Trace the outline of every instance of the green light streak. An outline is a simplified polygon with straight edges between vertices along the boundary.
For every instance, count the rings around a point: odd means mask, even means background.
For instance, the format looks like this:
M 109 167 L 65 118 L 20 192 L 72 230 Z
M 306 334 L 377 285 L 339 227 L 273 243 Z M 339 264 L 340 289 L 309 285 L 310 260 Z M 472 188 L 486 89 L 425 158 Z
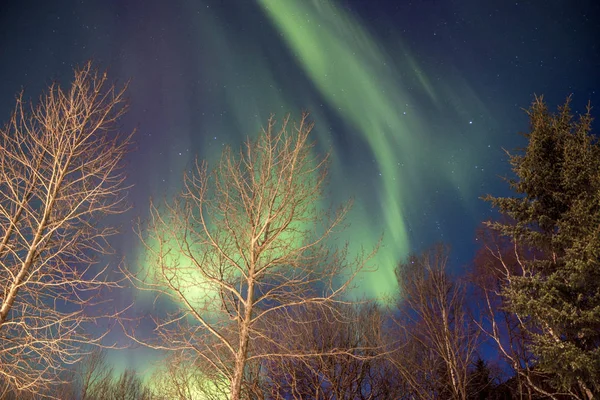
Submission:
M 400 35 L 392 34 L 387 44 L 375 38 L 362 24 L 358 18 L 328 0 L 259 0 L 257 4 L 272 23 L 274 32 L 243 15 L 237 22 L 231 11 L 231 25 L 222 23 L 224 16 L 211 8 L 200 14 L 190 9 L 188 23 L 193 45 L 181 53 L 204 82 L 201 93 L 205 102 L 186 112 L 203 112 L 200 125 L 177 124 L 173 129 L 189 133 L 188 141 L 181 144 L 201 152 L 197 155 L 215 165 L 226 142 L 236 149 L 249 136 L 254 138 L 272 112 L 280 121 L 287 112 L 298 118 L 300 110 L 308 110 L 316 124 L 314 133 L 320 150 L 332 149 L 330 198 L 322 206 L 336 205 L 350 197 L 354 197 L 354 207 L 348 217 L 349 227 L 342 238 L 350 243 L 351 252 L 357 252 L 362 245 L 368 250 L 384 234 L 382 246 L 373 262 L 379 271 L 361 275 L 355 295 L 375 298 L 398 293 L 393 270 L 397 262 L 409 253 L 435 241 L 433 228 L 425 226 L 428 197 L 439 189 L 453 195 L 460 194 L 466 216 L 480 193 L 470 182 L 477 182 L 473 165 L 480 165 L 482 135 L 469 127 L 468 121 L 477 115 L 493 124 L 489 114 L 467 81 L 446 65 L 436 79 L 402 43 Z M 179 190 L 184 166 L 191 161 L 192 155 L 174 153 L 167 168 L 172 171 L 166 184 L 158 183 L 170 195 Z M 178 114 L 179 106 L 172 106 L 168 116 L 175 122 L 186 119 Z M 205 293 L 203 288 L 190 289 L 189 295 L 201 297 Z M 140 245 L 135 251 L 140 261 L 147 255 Z M 241 20 L 244 25 L 244 36 L 234 26 Z M 142 302 L 150 306 L 154 297 L 147 296 Z M 355 147 L 341 149 L 336 146 L 341 142 Z M 408 226 L 421 230 L 417 239 Z M 418 243 L 428 234 L 429 243 Z M 177 90 L 185 86 L 183 82 L 175 86 Z
M 404 207 L 402 192 L 406 189 L 405 180 L 397 171 L 397 161 L 412 162 L 414 147 L 410 126 L 401 119 L 396 105 L 407 96 L 397 92 L 398 85 L 388 65 L 389 61 L 369 34 L 349 15 L 327 2 L 309 1 L 297 2 L 274 0 L 261 0 L 260 3 L 278 28 L 298 60 L 317 87 L 333 108 L 337 109 L 345 120 L 350 121 L 370 147 L 382 176 L 381 181 L 380 206 L 383 211 L 386 224 L 386 243 L 394 244 L 394 256 L 383 250 L 378 262 L 393 266 L 397 260 L 397 254 L 406 254 L 409 250 L 409 238 L 403 213 Z M 392 292 L 395 286 L 391 268 L 385 267 L 375 283 L 381 292 Z M 427 93 L 433 98 L 433 90 L 422 73 L 418 72 L 419 81 Z M 418 71 L 414 61 L 407 57 L 413 69 Z
M 427 199 L 439 189 L 446 193 L 459 192 L 467 214 L 478 196 L 472 185 L 482 137 L 460 130 L 469 129 L 468 121 L 475 116 L 490 116 L 466 81 L 452 71 L 442 71 L 443 79 L 433 79 L 403 44 L 399 35 L 393 33 L 387 44 L 375 38 L 358 19 L 331 1 L 313 0 L 258 0 L 259 7 L 272 23 L 275 30 L 270 36 L 268 26 L 255 27 L 254 22 L 240 16 L 246 35 L 240 35 L 241 30 L 220 22 L 224 16 L 211 8 L 194 18 L 196 26 L 189 31 L 202 45 L 202 51 L 187 53 L 207 84 L 202 94 L 216 110 L 224 110 L 224 115 L 206 115 L 190 135 L 191 143 L 201 151 L 200 158 L 213 162 L 218 158 L 225 142 L 236 148 L 249 136 L 253 138 L 272 112 L 279 120 L 290 111 L 295 117 L 305 108 L 316 122 L 315 134 L 320 151 L 332 146 L 331 195 L 324 207 L 355 197 L 354 207 L 348 218 L 351 225 L 342 238 L 348 241 L 353 252 L 364 246 L 368 250 L 383 233 L 384 240 L 374 263 L 379 269 L 376 273 L 363 274 L 358 293 L 372 298 L 397 292 L 393 270 L 399 259 L 427 244 L 410 240 L 422 240 L 424 235 L 435 236 L 434 228 L 424 225 Z M 181 159 L 176 159 L 171 167 L 175 173 L 168 193 L 173 193 L 181 179 Z M 453 118 L 437 127 L 432 121 L 443 121 L 448 114 Z M 340 141 L 353 147 L 342 149 L 336 147 Z M 240 8 L 242 14 L 251 9 L 253 5 Z M 410 231 L 409 225 L 418 231 L 418 237 Z
M 465 107 L 459 96 L 450 92 L 445 84 L 432 84 L 422 69 L 397 37 L 395 48 L 403 53 L 399 66 L 390 58 L 358 20 L 331 1 L 314 0 L 310 1 L 260 0 L 259 4 L 272 21 L 298 62 L 332 109 L 336 110 L 342 120 L 347 121 L 368 145 L 380 172 L 378 183 L 379 208 L 383 213 L 384 242 L 376 261 L 380 271 L 365 277 L 370 283 L 367 293 L 379 295 L 396 291 L 393 269 L 399 259 L 412 250 L 407 225 L 407 211 L 418 208 L 419 200 L 412 194 L 415 184 L 423 185 L 422 160 L 435 165 L 458 190 L 464 193 L 469 185 L 465 183 L 465 171 L 453 171 L 445 165 L 448 154 L 436 154 L 434 160 L 425 141 L 419 134 L 426 130 L 417 120 L 408 121 L 401 109 L 403 104 L 415 104 L 406 89 L 410 84 L 417 93 L 425 94 L 431 104 L 438 107 L 440 94 L 455 101 L 454 111 L 462 109 L 482 109 L 481 105 L 473 107 L 477 96 L 469 96 L 469 107 Z M 371 238 L 378 236 L 367 210 L 362 209 L 351 220 L 361 231 L 371 226 Z M 351 245 L 364 244 L 366 239 L 354 230 Z M 405 82 L 398 78 L 400 71 L 404 72 Z M 406 165 L 405 169 L 400 171 L 398 165 Z M 468 85 L 462 85 L 468 92 Z

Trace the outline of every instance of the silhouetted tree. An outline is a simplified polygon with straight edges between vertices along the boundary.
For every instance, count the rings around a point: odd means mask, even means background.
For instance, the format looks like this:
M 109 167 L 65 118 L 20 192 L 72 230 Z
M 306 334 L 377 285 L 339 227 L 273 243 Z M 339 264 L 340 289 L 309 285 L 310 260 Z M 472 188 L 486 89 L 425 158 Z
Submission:
M 469 376 L 469 381 L 467 389 L 467 398 L 470 400 L 485 400 L 491 398 L 495 387 L 494 379 L 492 373 L 485 360 L 478 358 L 475 362 L 473 370 L 470 371 Z

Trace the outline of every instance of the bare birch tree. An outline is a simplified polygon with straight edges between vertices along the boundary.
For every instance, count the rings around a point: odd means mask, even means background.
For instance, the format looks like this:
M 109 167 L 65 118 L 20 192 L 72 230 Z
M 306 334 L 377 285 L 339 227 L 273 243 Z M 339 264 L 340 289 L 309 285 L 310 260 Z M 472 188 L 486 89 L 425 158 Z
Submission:
M 141 289 L 153 291 L 172 300 L 178 307 L 173 313 L 155 318 L 157 341 L 145 340 L 131 331 L 132 338 L 152 347 L 180 352 L 190 357 L 189 362 L 205 364 L 230 383 L 230 398 L 237 400 L 242 396 L 243 382 L 249 364 L 264 359 L 306 355 L 291 353 L 281 332 L 290 332 L 278 324 L 293 318 L 292 309 L 310 304 L 328 305 L 344 301 L 342 296 L 367 257 L 351 262 L 346 261 L 345 250 L 330 250 L 328 239 L 343 219 L 348 207 L 343 207 L 333 214 L 320 211 L 320 202 L 325 182 L 327 157 L 316 156 L 309 138 L 312 125 L 305 114 L 293 128 L 286 118 L 278 130 L 272 118 L 257 140 L 247 142 L 238 154 L 226 147 L 214 172 L 209 173 L 205 164 L 196 164 L 194 173 L 184 175 L 184 190 L 180 196 L 163 207 L 151 206 L 148 234 L 142 236 L 154 274 L 145 280 L 130 274 L 132 281 Z
M 448 398 L 466 400 L 469 381 L 469 368 L 475 360 L 479 334 L 466 308 L 465 295 L 465 286 L 451 277 L 447 269 L 448 251 L 440 245 L 420 256 L 412 256 L 405 262 L 400 264 L 396 271 L 402 298 L 398 326 L 400 330 L 401 346 L 392 359 L 395 363 L 407 386 L 414 394 L 415 398 L 426 399 Z
M 65 365 L 75 362 L 81 357 L 81 344 L 98 342 L 102 337 L 92 337 L 85 330 L 86 324 L 96 319 L 89 309 L 101 301 L 97 296 L 102 289 L 118 287 L 118 282 L 107 278 L 107 267 L 98 266 L 96 256 L 111 252 L 106 239 L 117 232 L 114 227 L 99 223 L 104 216 L 124 212 L 126 188 L 122 166 L 123 158 L 130 148 L 131 135 L 124 136 L 115 132 L 117 122 L 126 110 L 124 90 L 108 84 L 106 74 L 97 74 L 88 63 L 77 71 L 69 89 L 64 89 L 53 83 L 35 106 L 26 104 L 21 93 L 9 122 L 0 132 L 0 383 L 6 390 L 45 394 L 62 381 L 60 377 Z

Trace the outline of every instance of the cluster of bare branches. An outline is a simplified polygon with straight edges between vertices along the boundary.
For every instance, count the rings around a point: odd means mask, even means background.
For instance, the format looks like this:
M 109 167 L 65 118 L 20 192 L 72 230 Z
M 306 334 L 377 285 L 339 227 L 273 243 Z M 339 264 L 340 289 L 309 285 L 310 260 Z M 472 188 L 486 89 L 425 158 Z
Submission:
M 342 296 L 368 256 L 348 263 L 344 249 L 331 250 L 327 241 L 341 223 L 349 206 L 344 206 L 332 215 L 319 209 L 326 176 L 326 158 L 317 157 L 308 136 L 313 126 L 305 114 L 292 128 L 286 118 L 278 130 L 272 118 L 257 140 L 247 142 L 239 154 L 226 147 L 218 165 L 211 174 L 205 165 L 196 163 L 194 173 L 184 175 L 184 191 L 172 202 L 159 206 L 152 204 L 147 234 L 141 234 L 152 270 L 146 278 L 129 272 L 130 279 L 139 289 L 152 291 L 171 300 L 178 307 L 175 312 L 155 318 L 156 342 L 149 341 L 130 331 L 130 335 L 134 340 L 154 348 L 182 352 L 193 365 L 206 364 L 213 373 L 229 382 L 230 399 L 239 399 L 242 395 L 244 375 L 249 365 L 263 360 L 314 356 L 295 352 L 283 338 L 295 320 L 296 310 L 315 305 L 327 309 L 340 320 L 346 318 L 334 305 L 345 301 Z
M 199 363 L 197 364 L 191 363 L 184 353 L 180 352 L 171 352 L 163 362 L 161 367 L 155 370 L 151 377 L 152 391 L 155 395 L 161 396 L 161 398 L 183 400 L 198 398 L 209 400 L 221 400 L 229 397 L 230 389 L 230 384 L 227 379 L 211 372 L 210 368 L 205 364 Z M 246 383 L 250 380 L 246 379 Z M 263 398 L 259 396 L 257 399 Z
M 283 339 L 293 345 L 297 354 L 315 354 L 311 357 L 291 357 L 280 360 L 265 360 L 262 369 L 266 377 L 263 392 L 268 393 L 270 398 L 313 399 L 382 399 L 398 398 L 400 386 L 394 379 L 393 366 L 387 359 L 388 354 L 384 353 L 383 324 L 384 316 L 379 306 L 372 302 L 359 305 L 339 305 L 337 311 L 345 316 L 345 320 L 340 320 L 329 308 L 313 307 L 294 318 L 296 323 Z
M 162 400 L 167 398 L 156 396 L 150 388 L 134 370 L 126 369 L 119 374 L 106 358 L 106 351 L 101 348 L 95 347 L 79 362 L 70 370 L 67 381 L 56 392 L 58 398 L 65 399 L 96 400 Z
M 82 344 L 101 341 L 102 336 L 92 337 L 84 326 L 100 317 L 88 310 L 102 301 L 97 296 L 103 289 L 119 287 L 118 281 L 108 278 L 107 267 L 97 266 L 97 256 L 111 252 L 106 239 L 117 231 L 111 226 L 99 223 L 105 216 L 123 212 L 127 208 L 124 202 L 126 191 L 122 166 L 123 158 L 130 148 L 131 135 L 124 136 L 116 133 L 117 122 L 126 110 L 124 87 L 120 89 L 108 84 L 106 74 L 97 74 L 89 63 L 76 71 L 72 85 L 66 90 L 53 83 L 35 106 L 26 104 L 21 93 L 9 122 L 0 132 L 0 385 L 4 391 L 47 393 L 63 381 L 62 373 L 65 366 L 80 360 Z
M 396 351 L 391 359 L 397 367 L 408 392 L 413 394 L 414 398 L 427 399 L 448 398 L 465 400 L 468 396 L 471 376 L 470 372 L 476 357 L 479 341 L 479 332 L 467 308 L 465 284 L 450 275 L 448 268 L 448 251 L 441 245 L 419 256 L 412 256 L 398 266 L 396 273 L 401 295 L 398 322 L 399 338 Z

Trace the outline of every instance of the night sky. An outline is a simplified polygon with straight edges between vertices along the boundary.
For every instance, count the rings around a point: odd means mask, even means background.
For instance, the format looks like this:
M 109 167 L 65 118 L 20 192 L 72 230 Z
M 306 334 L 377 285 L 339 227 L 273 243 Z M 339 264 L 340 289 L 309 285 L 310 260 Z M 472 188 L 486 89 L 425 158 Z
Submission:
M 137 128 L 136 150 L 128 157 L 131 211 L 117 219 L 124 233 L 112 242 L 133 269 L 141 256 L 141 246 L 132 229 L 132 221 L 146 216 L 149 199 L 173 195 L 180 187 L 183 171 L 197 157 L 215 161 L 225 143 L 238 147 L 247 136 L 254 137 L 271 113 L 280 119 L 288 112 L 297 117 L 306 109 L 316 123 L 314 135 L 319 150 L 332 152 L 329 192 L 323 206 L 335 205 L 353 197 L 354 204 L 344 236 L 353 251 L 374 246 L 383 234 L 382 247 L 373 263 L 379 270 L 361 278 L 356 294 L 375 298 L 395 292 L 393 266 L 411 251 L 421 251 L 441 240 L 451 246 L 454 268 L 460 270 L 469 264 L 476 250 L 475 231 L 480 222 L 495 215 L 479 197 L 485 194 L 508 195 L 506 185 L 499 177 L 510 173 L 504 151 L 525 144 L 518 133 L 528 129 L 525 111 L 536 94 L 543 94 L 552 109 L 572 93 L 574 110 L 583 111 L 587 101 L 600 108 L 600 1 L 572 0 L 509 1 L 503 0 L 440 0 L 434 1 L 326 0 L 52 1 L 4 1 L 0 4 L 0 120 L 5 123 L 14 104 L 14 95 L 24 87 L 26 96 L 34 99 L 54 80 L 68 85 L 74 67 L 90 59 L 112 79 L 122 83 L 130 79 L 130 111 L 122 121 L 125 132 Z M 116 301 L 126 305 L 136 294 L 122 292 Z M 152 307 L 142 299 L 138 302 L 139 310 Z

